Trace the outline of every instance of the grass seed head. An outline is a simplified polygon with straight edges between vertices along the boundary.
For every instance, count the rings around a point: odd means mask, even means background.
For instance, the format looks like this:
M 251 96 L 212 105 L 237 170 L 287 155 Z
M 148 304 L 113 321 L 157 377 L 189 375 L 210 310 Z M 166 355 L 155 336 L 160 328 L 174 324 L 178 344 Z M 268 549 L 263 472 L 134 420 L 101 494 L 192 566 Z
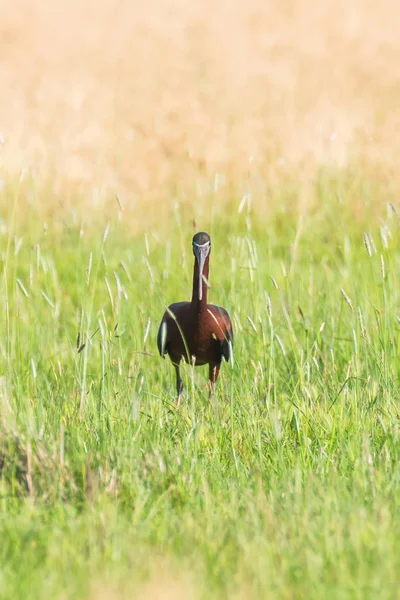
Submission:
M 372 256 L 372 253 L 370 241 L 368 234 L 369 233 L 364 232 L 364 244 L 367 252 L 370 257 Z
M 345 301 L 350 307 L 352 311 L 354 310 L 353 307 L 352 302 L 349 296 L 348 296 L 343 288 L 341 288 L 340 291 Z

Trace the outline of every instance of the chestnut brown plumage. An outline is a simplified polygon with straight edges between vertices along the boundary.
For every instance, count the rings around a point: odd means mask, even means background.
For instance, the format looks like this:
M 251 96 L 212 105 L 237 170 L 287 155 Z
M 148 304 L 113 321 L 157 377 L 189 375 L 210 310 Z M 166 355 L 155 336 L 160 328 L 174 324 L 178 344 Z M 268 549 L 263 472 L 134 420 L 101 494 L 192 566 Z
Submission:
M 176 386 L 179 405 L 183 387 L 179 367 L 181 360 L 199 366 L 209 364 L 209 375 L 210 395 L 218 377 L 220 366 L 223 358 L 227 361 L 231 358 L 233 339 L 232 323 L 228 314 L 224 308 L 207 303 L 209 268 L 209 260 L 211 249 L 211 241 L 208 233 L 200 232 L 193 237 L 192 243 L 194 256 L 193 285 L 191 302 L 179 302 L 171 304 L 164 313 L 158 332 L 157 341 L 158 348 L 161 356 L 168 354 L 174 366 L 176 373 Z

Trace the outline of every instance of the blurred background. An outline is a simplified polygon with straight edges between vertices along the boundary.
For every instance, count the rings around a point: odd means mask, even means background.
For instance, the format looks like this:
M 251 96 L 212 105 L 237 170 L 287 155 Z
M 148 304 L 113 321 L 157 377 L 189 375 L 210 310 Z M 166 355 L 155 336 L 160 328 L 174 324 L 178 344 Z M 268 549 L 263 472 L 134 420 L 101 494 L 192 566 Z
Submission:
M 54 203 L 79 197 L 79 203 L 100 210 L 116 195 L 125 210 L 140 205 L 156 208 L 177 195 L 183 203 L 205 196 L 208 184 L 227 186 L 228 195 L 245 193 L 251 179 L 273 186 L 289 179 L 307 185 L 321 168 L 338 169 L 354 168 L 387 181 L 397 191 L 400 178 L 396 160 L 400 150 L 400 8 L 396 0 L 322 0 L 317 3 L 294 0 L 243 0 L 189 2 L 185 0 L 96 0 L 22 0 L 14 2 L 0 1 L 0 177 L 4 183 L 28 171 L 38 183 L 51 187 L 45 202 Z

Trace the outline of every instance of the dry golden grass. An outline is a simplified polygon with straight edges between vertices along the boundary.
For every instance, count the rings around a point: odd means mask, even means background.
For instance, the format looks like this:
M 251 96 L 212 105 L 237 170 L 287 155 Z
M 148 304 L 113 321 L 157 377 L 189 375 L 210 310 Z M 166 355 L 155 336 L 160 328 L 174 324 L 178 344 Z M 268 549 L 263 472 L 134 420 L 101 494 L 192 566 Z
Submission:
M 317 4 L 296 0 L 207 1 L 161 0 L 138 1 L 93 0 L 22 0 L 16 4 L 1 0 L 0 15 L 0 131 L 3 141 L 0 148 L 2 178 L 7 180 L 23 169 L 32 168 L 38 181 L 50 181 L 55 195 L 66 200 L 70 194 L 80 193 L 90 207 L 117 194 L 126 208 L 144 204 L 159 207 L 160 201 L 178 192 L 183 201 L 195 195 L 202 197 L 201 185 L 220 171 L 236 189 L 243 189 L 250 176 L 260 176 L 272 184 L 296 170 L 306 182 L 320 165 L 345 166 L 353 162 L 377 169 L 396 184 L 400 181 L 395 161 L 400 152 L 400 9 L 397 0 L 323 0 Z
M 129 590 L 125 585 L 125 589 L 121 590 L 102 584 L 92 586 L 92 590 L 88 600 L 133 600 L 139 598 L 142 600 L 193 600 L 200 596 L 195 591 L 193 584 L 182 576 L 174 578 L 174 576 L 163 574 L 153 575 L 148 582 L 140 586 L 136 586 Z

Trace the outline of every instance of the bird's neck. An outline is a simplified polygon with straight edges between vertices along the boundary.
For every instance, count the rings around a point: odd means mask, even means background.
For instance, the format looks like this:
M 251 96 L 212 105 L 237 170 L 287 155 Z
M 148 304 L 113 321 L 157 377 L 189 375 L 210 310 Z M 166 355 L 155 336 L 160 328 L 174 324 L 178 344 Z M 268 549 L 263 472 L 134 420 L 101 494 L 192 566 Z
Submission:
M 208 287 L 204 280 L 208 281 L 209 273 L 209 258 L 208 255 L 204 263 L 203 272 L 203 276 L 201 282 L 199 279 L 199 270 L 196 258 L 194 262 L 193 279 L 193 287 L 191 304 L 195 307 L 198 312 L 202 312 L 206 310 L 207 306 Z M 199 290 L 200 284 L 202 287 L 202 298 L 203 299 L 199 300 Z

